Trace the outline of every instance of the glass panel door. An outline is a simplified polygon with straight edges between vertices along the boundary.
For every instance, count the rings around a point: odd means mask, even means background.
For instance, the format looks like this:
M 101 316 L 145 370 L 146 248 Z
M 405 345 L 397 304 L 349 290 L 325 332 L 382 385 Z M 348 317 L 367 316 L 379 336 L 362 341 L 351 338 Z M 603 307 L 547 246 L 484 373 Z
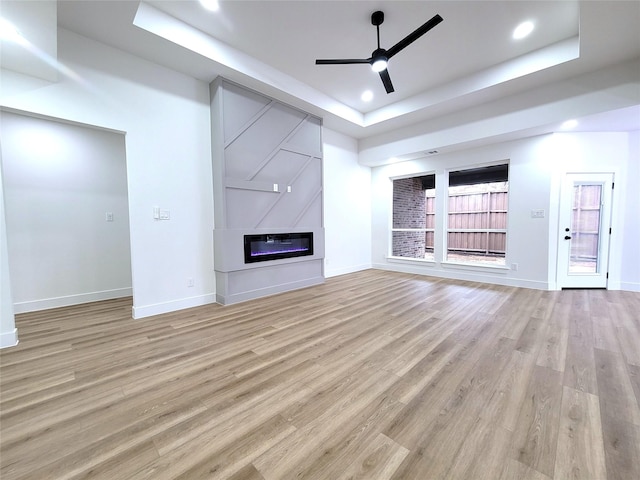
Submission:
M 603 184 L 580 184 L 573 185 L 573 201 L 571 229 L 569 273 L 599 273 L 599 246 L 602 190 Z
M 611 205 L 613 173 L 589 173 L 587 174 L 566 174 L 562 187 L 559 216 L 560 226 L 558 245 L 557 272 L 557 288 L 606 288 L 607 282 Z

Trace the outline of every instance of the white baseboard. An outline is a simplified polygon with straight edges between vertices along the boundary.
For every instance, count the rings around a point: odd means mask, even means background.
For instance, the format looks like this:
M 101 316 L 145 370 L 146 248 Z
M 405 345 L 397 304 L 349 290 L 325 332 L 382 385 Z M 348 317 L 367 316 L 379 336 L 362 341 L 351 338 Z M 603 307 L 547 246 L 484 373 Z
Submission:
M 132 288 L 117 289 L 85 293 L 45 299 L 14 303 L 14 314 L 24 313 L 74 305 L 98 301 L 125 297 L 132 296 Z
M 630 282 L 620 282 L 619 284 L 620 288 L 618 289 L 627 291 L 640 292 L 640 283 Z
M 420 266 L 406 264 L 386 264 L 383 263 L 379 264 L 374 264 L 373 268 L 377 269 L 422 275 L 455 280 L 469 281 L 499 285 L 534 289 L 541 290 L 549 290 L 549 286 L 548 282 L 544 282 L 512 278 L 505 276 L 504 273 L 491 274 L 483 271 L 476 272 L 465 270 L 452 269 L 442 270 L 430 269 L 426 270 Z
M 18 344 L 18 333 L 16 327 L 13 331 L 0 333 L 0 349 L 15 346 Z
M 371 264 L 364 264 L 360 265 L 345 267 L 334 269 L 325 267 L 325 277 L 327 278 L 356 272 L 365 270 L 373 268 Z
M 216 303 L 216 294 L 209 294 L 191 297 L 155 304 L 140 306 L 134 306 L 132 309 L 132 317 L 135 319 L 139 319 L 147 317 L 195 307 Z

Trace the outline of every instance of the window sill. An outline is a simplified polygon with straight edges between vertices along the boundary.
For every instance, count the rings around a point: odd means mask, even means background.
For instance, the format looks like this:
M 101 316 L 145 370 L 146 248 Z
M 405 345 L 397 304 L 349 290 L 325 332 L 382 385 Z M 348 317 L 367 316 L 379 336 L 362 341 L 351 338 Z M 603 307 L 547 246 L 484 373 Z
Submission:
M 436 262 L 432 260 L 404 257 L 390 256 L 386 256 L 388 262 L 395 263 L 403 263 L 420 264 L 432 266 L 435 266 Z
M 499 265 L 478 265 L 469 263 L 453 262 L 448 261 L 444 261 L 440 263 L 444 268 L 448 268 L 465 270 L 486 271 L 486 272 L 503 273 L 505 274 L 511 270 L 507 266 Z
M 505 274 L 511 270 L 507 266 L 499 265 L 494 266 L 492 265 L 476 265 L 469 263 L 443 261 L 439 264 L 445 269 L 469 270 L 474 271 L 481 271 L 494 273 Z M 424 265 L 432 267 L 436 267 L 436 261 L 416 258 L 389 256 L 385 257 L 389 263 L 412 264 L 416 265 L 417 264 Z

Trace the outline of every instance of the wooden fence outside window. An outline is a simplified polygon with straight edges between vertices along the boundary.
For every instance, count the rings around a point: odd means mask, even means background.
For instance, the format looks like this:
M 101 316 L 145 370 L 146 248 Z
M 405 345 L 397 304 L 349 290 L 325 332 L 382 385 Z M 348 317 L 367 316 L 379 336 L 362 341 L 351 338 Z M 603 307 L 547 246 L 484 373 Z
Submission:
M 477 253 L 488 255 L 504 255 L 506 250 L 507 215 L 508 194 L 507 189 L 496 190 L 479 193 L 465 193 L 449 194 L 447 238 L 447 251 Z M 427 197 L 427 228 L 434 228 L 435 221 L 434 197 Z M 434 246 L 434 232 L 426 232 L 426 251 L 432 251 Z

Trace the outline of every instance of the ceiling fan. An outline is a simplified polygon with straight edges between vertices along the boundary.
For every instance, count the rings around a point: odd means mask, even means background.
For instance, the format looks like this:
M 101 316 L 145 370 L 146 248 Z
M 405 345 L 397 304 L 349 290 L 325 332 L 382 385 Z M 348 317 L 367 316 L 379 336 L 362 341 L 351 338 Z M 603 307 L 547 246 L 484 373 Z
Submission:
M 371 16 L 371 22 L 377 29 L 377 49 L 373 51 L 371 57 L 364 59 L 317 59 L 315 63 L 319 65 L 358 64 L 370 64 L 373 71 L 378 72 L 386 90 L 387 94 L 394 92 L 394 88 L 387 70 L 387 64 L 389 59 L 405 48 L 440 23 L 444 19 L 437 14 L 425 23 L 387 50 L 380 47 L 380 39 L 379 26 L 384 22 L 384 13 L 381 11 L 376 11 Z

